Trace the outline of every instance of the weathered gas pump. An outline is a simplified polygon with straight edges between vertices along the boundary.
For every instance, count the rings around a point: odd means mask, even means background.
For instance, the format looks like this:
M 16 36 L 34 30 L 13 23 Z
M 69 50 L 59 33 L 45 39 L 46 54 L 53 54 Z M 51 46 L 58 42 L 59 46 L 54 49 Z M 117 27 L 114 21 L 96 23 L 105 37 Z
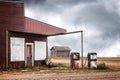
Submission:
M 74 69 L 79 69 L 80 67 L 80 54 L 77 52 L 72 52 L 70 57 L 71 61 L 71 68 Z
M 97 68 L 97 53 L 93 52 L 89 53 L 88 54 L 88 68 L 93 67 Z

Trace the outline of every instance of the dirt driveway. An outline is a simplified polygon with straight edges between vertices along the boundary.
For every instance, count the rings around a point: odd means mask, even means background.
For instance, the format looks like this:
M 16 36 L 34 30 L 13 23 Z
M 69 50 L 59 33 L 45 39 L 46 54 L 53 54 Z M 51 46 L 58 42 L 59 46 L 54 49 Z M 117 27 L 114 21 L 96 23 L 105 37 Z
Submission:
M 37 73 L 31 72 L 29 73 L 25 74 L 27 73 L 17 74 L 4 74 L 0 75 L 0 80 L 120 80 L 120 72 L 103 72 L 89 73 Z

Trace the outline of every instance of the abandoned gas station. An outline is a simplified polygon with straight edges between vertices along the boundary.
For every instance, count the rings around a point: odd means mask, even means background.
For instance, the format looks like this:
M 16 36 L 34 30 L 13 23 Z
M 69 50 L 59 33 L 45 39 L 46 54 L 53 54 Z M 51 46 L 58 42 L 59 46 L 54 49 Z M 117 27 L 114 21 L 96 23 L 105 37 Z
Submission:
M 24 17 L 24 3 L 20 2 L 12 2 L 0 1 L 0 68 L 16 68 L 25 67 L 38 66 L 42 64 L 47 56 L 48 56 L 47 51 L 47 36 L 50 35 L 61 33 L 65 33 L 66 31 L 66 30 L 44 23 L 30 18 Z
M 78 31 L 66 33 L 66 30 L 61 28 L 56 27 L 46 23 L 29 18 L 24 16 L 24 3 L 20 2 L 8 1 L 0 1 L 0 52 L 0 69 L 17 68 L 29 67 L 40 66 L 45 63 L 45 59 L 48 58 L 48 44 L 47 37 L 50 36 L 62 35 L 69 34 L 78 33 L 80 32 L 81 34 L 81 58 L 82 68 L 83 66 L 83 32 L 81 31 Z

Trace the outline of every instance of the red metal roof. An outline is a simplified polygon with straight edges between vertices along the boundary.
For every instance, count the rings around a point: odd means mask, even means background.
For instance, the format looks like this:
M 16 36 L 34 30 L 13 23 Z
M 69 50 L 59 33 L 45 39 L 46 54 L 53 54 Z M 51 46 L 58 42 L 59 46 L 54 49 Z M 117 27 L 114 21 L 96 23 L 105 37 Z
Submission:
M 67 31 L 64 29 L 60 28 L 47 24 L 40 21 L 35 20 L 30 18 L 25 17 L 25 32 L 38 34 L 49 35 L 61 33 L 65 33 Z

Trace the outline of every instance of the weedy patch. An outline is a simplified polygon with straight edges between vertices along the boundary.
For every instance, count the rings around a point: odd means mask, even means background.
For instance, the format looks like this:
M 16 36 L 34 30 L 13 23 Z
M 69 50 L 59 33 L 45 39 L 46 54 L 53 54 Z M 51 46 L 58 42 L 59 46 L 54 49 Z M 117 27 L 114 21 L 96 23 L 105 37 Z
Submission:
M 66 64 L 58 63 L 53 63 L 52 62 L 51 67 L 69 67 L 65 65 Z
M 97 65 L 97 69 L 101 69 L 99 70 L 104 69 L 109 69 L 109 67 L 107 67 L 105 63 L 100 63 Z

